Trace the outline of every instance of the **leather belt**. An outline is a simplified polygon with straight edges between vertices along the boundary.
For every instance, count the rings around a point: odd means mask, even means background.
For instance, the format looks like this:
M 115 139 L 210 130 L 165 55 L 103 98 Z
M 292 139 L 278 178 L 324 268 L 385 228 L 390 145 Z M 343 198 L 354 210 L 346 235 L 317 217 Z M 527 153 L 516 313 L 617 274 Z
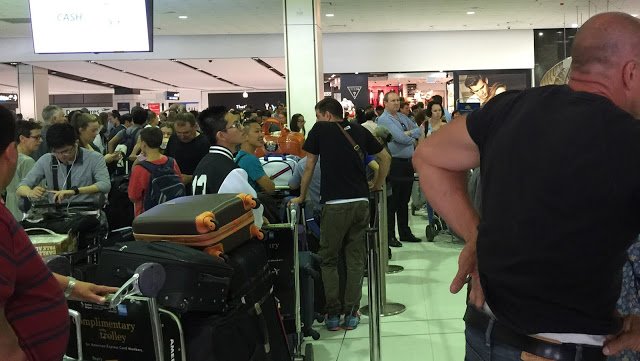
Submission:
M 603 361 L 607 359 L 602 352 L 602 347 L 597 346 L 565 343 L 557 344 L 518 333 L 494 319 L 491 334 L 491 338 L 498 342 L 528 353 L 544 358 L 557 361 Z M 490 325 L 492 317 L 478 310 L 472 306 L 468 306 L 464 318 L 466 326 L 479 330 L 484 333 Z

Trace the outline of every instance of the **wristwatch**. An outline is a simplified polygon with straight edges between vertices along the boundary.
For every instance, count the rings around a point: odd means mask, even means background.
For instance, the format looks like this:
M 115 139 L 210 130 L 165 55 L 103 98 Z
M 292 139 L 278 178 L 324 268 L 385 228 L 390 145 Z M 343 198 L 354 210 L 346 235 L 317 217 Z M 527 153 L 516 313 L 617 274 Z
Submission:
M 72 188 L 71 186 L 71 190 L 73 190 L 75 195 L 81 194 L 80 193 L 79 188 L 77 186 L 73 186 Z
M 64 291 L 64 294 L 65 298 L 69 298 L 72 293 L 74 288 L 75 288 L 76 283 L 76 279 L 72 277 L 68 277 L 68 283 Z

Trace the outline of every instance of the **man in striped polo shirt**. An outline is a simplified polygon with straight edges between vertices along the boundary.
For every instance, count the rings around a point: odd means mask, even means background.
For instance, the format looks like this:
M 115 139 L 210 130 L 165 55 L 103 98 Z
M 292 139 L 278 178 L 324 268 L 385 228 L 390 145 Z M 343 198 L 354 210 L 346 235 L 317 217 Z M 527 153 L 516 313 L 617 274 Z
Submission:
M 67 345 L 69 333 L 69 321 L 66 301 L 63 293 L 75 299 L 101 303 L 105 301 L 103 295 L 118 289 L 77 281 L 61 275 L 52 274 L 36 251 L 26 234 L 2 201 L 0 205 L 0 359 L 8 361 L 29 361 L 61 360 Z M 11 182 L 15 171 L 18 157 L 15 139 L 15 120 L 10 111 L 0 105 L 0 192 Z

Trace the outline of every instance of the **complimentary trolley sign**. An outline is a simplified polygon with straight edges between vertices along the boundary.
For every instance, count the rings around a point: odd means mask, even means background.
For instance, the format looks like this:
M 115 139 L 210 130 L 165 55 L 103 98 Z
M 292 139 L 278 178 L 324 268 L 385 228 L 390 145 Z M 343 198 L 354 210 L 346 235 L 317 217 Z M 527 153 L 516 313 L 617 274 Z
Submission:
M 124 300 L 117 308 L 113 309 L 100 305 L 82 302 L 69 301 L 69 308 L 78 311 L 82 318 L 81 325 L 84 359 L 97 361 L 156 360 L 162 346 L 161 342 L 162 338 L 161 326 L 158 317 L 158 310 L 152 306 L 148 298 L 140 297 L 132 297 Z M 67 355 L 71 357 L 77 357 L 77 342 L 75 328 L 71 327 L 69 342 L 67 349 Z

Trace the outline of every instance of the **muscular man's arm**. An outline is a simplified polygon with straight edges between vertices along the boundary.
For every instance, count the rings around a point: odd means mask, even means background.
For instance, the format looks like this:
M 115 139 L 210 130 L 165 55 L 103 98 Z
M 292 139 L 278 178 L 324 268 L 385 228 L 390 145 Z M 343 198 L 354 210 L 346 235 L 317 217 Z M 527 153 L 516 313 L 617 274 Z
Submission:
M 466 171 L 479 166 L 479 150 L 469 135 L 466 125 L 466 118 L 459 118 L 429 137 L 418 146 L 413 158 L 414 167 L 419 175 L 421 187 L 430 203 L 454 230 L 468 242 L 475 242 L 479 220 L 477 213 L 473 208 L 466 189 Z
M 473 207 L 466 190 L 466 171 L 479 166 L 479 150 L 467 131 L 466 117 L 457 119 L 431 136 L 421 143 L 414 154 L 413 161 L 414 167 L 418 173 L 421 187 L 430 204 L 442 215 L 450 227 L 461 235 L 466 242 L 458 261 L 458 271 L 451 284 L 450 291 L 457 294 L 467 282 L 467 278 L 471 275 L 471 290 L 469 296 L 470 303 L 481 309 L 484 303 L 484 297 L 479 280 L 476 251 L 477 229 L 479 222 L 479 216 Z

